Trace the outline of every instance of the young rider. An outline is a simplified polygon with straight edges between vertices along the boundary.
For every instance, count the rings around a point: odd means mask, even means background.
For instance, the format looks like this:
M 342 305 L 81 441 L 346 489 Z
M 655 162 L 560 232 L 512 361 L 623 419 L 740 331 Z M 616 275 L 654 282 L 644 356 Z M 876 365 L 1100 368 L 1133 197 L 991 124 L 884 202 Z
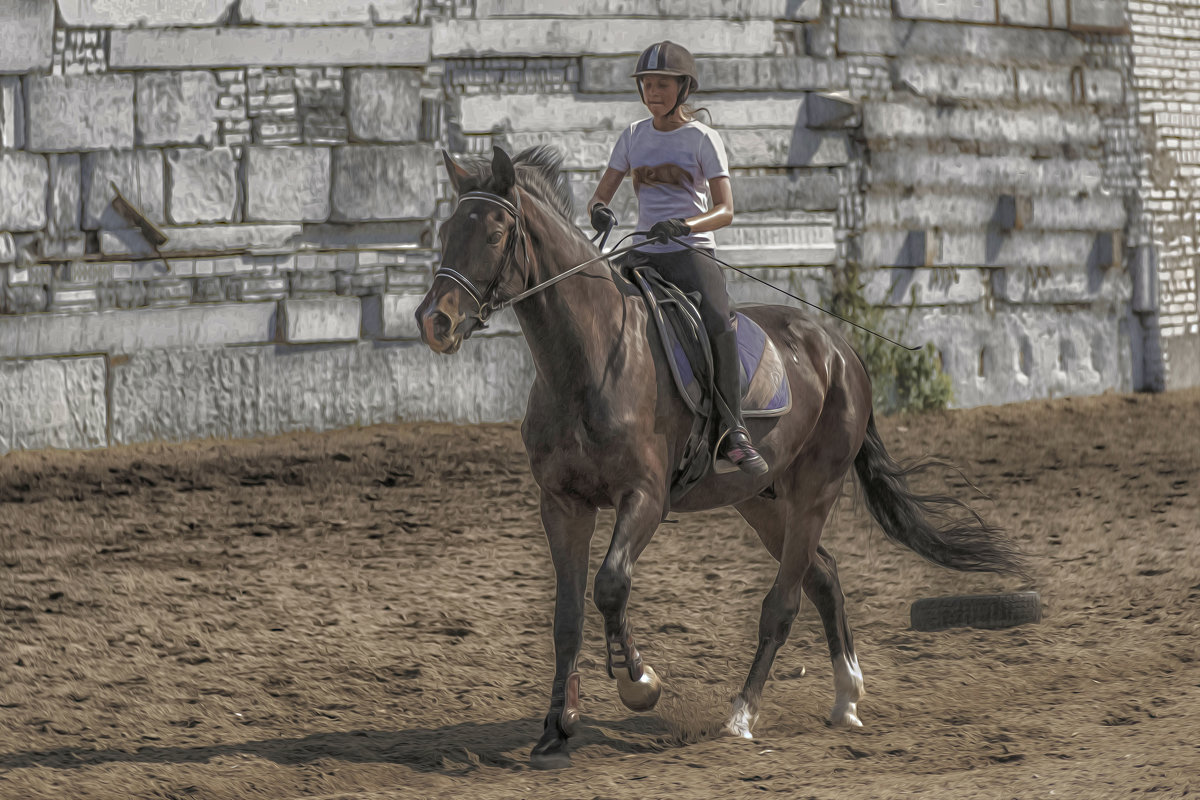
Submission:
M 766 473 L 768 465 L 752 444 L 741 415 L 740 367 L 736 333 L 732 326 L 730 303 L 721 269 L 716 262 L 669 239 L 673 237 L 713 254 L 715 245 L 712 231 L 732 223 L 733 203 L 725 148 L 717 132 L 695 120 L 683 101 L 698 87 L 694 58 L 686 48 L 667 40 L 649 47 L 640 55 L 634 75 L 641 98 L 652 116 L 627 126 L 616 142 L 606 169 L 589 204 L 592 226 L 598 231 L 607 231 L 617 220 L 608 205 L 626 175 L 631 172 L 638 201 L 638 230 L 650 232 L 646 245 L 638 250 L 664 278 L 687 293 L 699 292 L 702 299 L 698 309 L 711 343 L 714 360 L 716 390 L 724 402 L 727 431 L 723 441 L 723 457 L 750 474 Z

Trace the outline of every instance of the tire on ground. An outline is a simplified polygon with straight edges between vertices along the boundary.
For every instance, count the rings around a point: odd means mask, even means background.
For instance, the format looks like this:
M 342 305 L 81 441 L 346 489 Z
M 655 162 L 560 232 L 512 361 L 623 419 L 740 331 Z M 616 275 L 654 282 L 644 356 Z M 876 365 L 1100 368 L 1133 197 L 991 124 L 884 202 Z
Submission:
M 1026 592 L 980 595 L 967 595 L 925 598 L 914 602 L 911 607 L 911 627 L 920 631 L 934 631 L 958 627 L 969 627 L 990 629 L 1003 628 L 1041 621 L 1040 599 L 1037 592 Z

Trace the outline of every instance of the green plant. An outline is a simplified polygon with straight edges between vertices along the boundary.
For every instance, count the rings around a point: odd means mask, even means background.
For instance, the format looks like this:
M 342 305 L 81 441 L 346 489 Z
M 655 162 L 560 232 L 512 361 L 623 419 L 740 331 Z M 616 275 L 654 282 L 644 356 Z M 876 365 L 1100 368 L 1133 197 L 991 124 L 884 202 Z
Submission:
M 867 369 L 872 381 L 874 408 L 883 415 L 904 411 L 925 411 L 945 408 L 954 397 L 951 379 L 942 369 L 939 355 L 931 343 L 918 351 L 908 351 L 852 326 L 845 326 L 848 337 Z M 830 308 L 837 314 L 857 324 L 900 341 L 908 325 L 888 327 L 883 308 L 871 305 L 864 296 L 864 283 L 858 264 L 850 264 L 835 271 Z

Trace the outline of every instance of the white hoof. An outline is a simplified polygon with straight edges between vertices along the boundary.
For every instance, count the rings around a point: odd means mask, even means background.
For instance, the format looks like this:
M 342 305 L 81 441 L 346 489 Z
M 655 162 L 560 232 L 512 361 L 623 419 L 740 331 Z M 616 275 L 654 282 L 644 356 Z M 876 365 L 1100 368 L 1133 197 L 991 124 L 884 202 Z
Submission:
M 862 727 L 863 725 L 857 714 L 856 703 L 852 703 L 847 706 L 835 706 L 832 711 L 830 718 L 831 724 L 835 727 L 853 728 Z
M 757 718 L 757 714 L 751 712 L 750 708 L 741 697 L 736 697 L 733 702 L 733 713 L 722 729 L 723 735 L 749 740 L 753 740 L 751 729 Z
M 864 694 L 862 674 L 856 658 L 848 660 L 844 654 L 833 660 L 835 691 L 835 702 L 830 718 L 832 724 L 837 727 L 862 727 L 862 723 L 857 714 L 857 703 Z

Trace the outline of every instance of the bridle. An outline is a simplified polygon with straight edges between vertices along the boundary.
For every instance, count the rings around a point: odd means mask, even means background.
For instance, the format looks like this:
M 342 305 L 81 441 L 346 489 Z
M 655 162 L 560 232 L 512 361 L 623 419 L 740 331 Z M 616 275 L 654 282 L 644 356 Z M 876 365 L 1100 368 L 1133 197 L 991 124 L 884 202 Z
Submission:
M 466 290 L 478 307 L 472 316 L 482 325 L 496 312 L 511 304 L 516 299 L 511 299 L 494 305 L 489 299 L 504 275 L 510 261 L 515 261 L 518 239 L 525 256 L 525 264 L 529 263 L 528 238 L 522 223 L 519 192 L 515 203 L 497 194 L 483 191 L 470 191 L 461 195 L 455 208 L 455 213 L 463 202 L 470 200 L 478 200 L 492 203 L 499 206 L 514 218 L 514 226 L 503 256 L 495 274 L 488 285 L 481 291 L 469 277 L 452 267 L 443 264 L 434 272 L 433 281 L 442 276 L 456 283 Z

